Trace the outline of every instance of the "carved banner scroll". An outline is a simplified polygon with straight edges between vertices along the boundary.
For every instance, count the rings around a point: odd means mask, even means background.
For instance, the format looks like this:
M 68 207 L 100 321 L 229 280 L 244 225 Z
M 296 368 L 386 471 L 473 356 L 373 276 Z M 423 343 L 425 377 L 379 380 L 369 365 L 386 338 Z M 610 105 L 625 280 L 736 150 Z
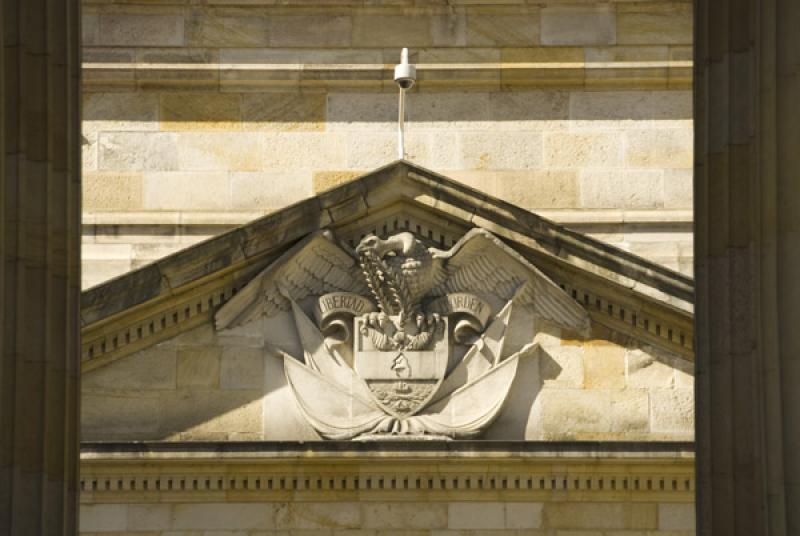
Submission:
M 453 324 L 453 337 L 457 343 L 466 344 L 473 342 L 484 330 L 491 313 L 491 307 L 486 301 L 472 294 L 461 292 L 457 293 L 451 293 L 436 299 L 428 304 L 428 310 L 451 317 Z
M 357 294 L 344 292 L 336 292 L 322 295 L 318 300 L 314 309 L 314 314 L 321 331 L 330 342 L 336 344 L 345 344 L 350 342 L 352 337 L 351 327 L 353 318 L 358 316 L 376 311 L 375 307 L 370 300 Z

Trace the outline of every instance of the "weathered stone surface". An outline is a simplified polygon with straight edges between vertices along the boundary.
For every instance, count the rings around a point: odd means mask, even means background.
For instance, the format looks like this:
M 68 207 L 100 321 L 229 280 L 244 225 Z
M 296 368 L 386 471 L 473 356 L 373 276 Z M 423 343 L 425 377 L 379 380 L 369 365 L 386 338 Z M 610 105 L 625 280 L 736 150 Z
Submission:
M 220 388 L 225 389 L 259 389 L 264 387 L 264 361 L 266 357 L 264 352 L 261 348 L 230 347 L 223 349 L 220 365 Z
M 581 204 L 584 208 L 646 208 L 650 209 L 662 207 L 664 203 L 663 183 L 664 179 L 661 171 L 653 170 L 586 170 L 581 172 L 580 182 Z
M 658 512 L 656 504 L 609 504 L 585 502 L 581 503 L 574 502 L 561 502 L 559 503 L 545 503 L 543 516 L 547 527 L 563 529 L 590 529 L 594 530 L 613 529 L 658 529 Z
M 159 95 L 144 93 L 116 92 L 107 93 L 84 93 L 82 107 L 83 128 L 85 132 L 116 131 L 143 131 L 158 130 L 159 108 Z
M 651 391 L 651 411 L 652 431 L 657 432 L 670 432 L 691 435 L 694 429 L 694 404 L 693 393 L 691 389 L 659 389 Z
M 158 438 L 178 440 L 225 440 L 236 434 L 249 433 L 263 435 L 262 418 L 261 390 L 231 390 L 221 391 L 213 389 L 192 388 L 163 393 L 160 397 L 156 413 L 151 413 L 150 418 L 157 414 L 159 426 Z
M 524 132 L 495 132 L 491 134 L 466 132 L 462 135 L 461 142 L 462 160 L 465 166 L 474 169 L 533 169 L 542 167 L 542 137 L 541 132 L 532 131 Z
M 84 210 L 138 210 L 143 208 L 143 183 L 141 173 L 111 172 L 88 172 L 84 169 L 82 195 L 83 193 L 82 204 Z
M 182 46 L 184 42 L 184 21 L 181 15 L 155 14 L 123 13 L 104 13 L 99 15 L 99 23 L 98 44 L 120 46 Z
M 501 529 L 506 528 L 505 515 L 505 505 L 501 502 L 453 502 L 448 504 L 448 529 L 471 529 L 475 530 L 486 529 Z
M 111 367 L 106 367 L 88 372 L 82 376 L 82 387 L 86 393 L 119 390 L 163 390 L 176 388 L 176 375 L 177 353 L 175 348 L 157 346 L 135 354 Z
M 188 46 L 239 47 L 264 46 L 269 45 L 270 31 L 267 19 L 257 13 L 247 12 L 211 13 L 199 10 L 194 12 L 186 19 L 186 42 Z
M 128 504 L 85 504 L 80 506 L 79 519 L 80 517 L 80 532 L 88 532 L 126 531 L 127 527 Z
M 546 132 L 544 136 L 544 165 L 550 167 L 572 168 L 577 167 L 590 167 L 598 168 L 619 167 L 623 161 L 623 143 L 618 134 L 614 133 L 583 131 L 585 132 Z
M 688 168 L 684 169 L 664 169 L 664 208 L 685 208 L 689 209 L 693 207 L 693 176 L 692 169 Z
M 307 171 L 293 171 L 289 172 L 232 172 L 229 177 L 233 209 L 249 209 L 256 210 L 277 209 L 311 196 L 312 192 L 311 173 Z
M 98 166 L 100 170 L 131 171 L 165 171 L 178 169 L 177 138 L 174 133 L 138 132 L 104 132 L 99 134 L 99 143 Z
M 357 502 L 338 502 L 334 503 L 314 502 L 291 502 L 289 503 L 282 503 L 277 507 L 275 528 L 282 529 L 299 529 L 303 530 L 322 529 L 341 531 L 349 529 L 359 529 L 361 520 L 361 508 Z
M 448 524 L 448 507 L 447 503 L 425 502 L 393 503 L 381 502 L 369 503 L 365 502 L 360 504 L 362 523 L 362 527 L 368 529 L 424 529 L 428 530 L 446 528 Z
M 637 91 L 574 91 L 569 93 L 569 118 L 576 120 L 588 120 L 647 121 L 682 120 L 686 122 L 686 129 L 687 133 L 691 130 L 692 102 L 690 91 L 669 91 L 639 90 Z
M 466 40 L 468 46 L 513 46 L 517 47 L 536 46 L 539 41 L 539 14 L 536 8 L 528 8 L 512 14 L 507 14 L 475 9 L 467 13 Z
M 351 17 L 347 16 L 327 15 L 281 15 L 270 17 L 270 44 L 274 47 L 349 47 L 351 43 L 351 34 L 353 30 L 353 23 Z
M 160 402 L 157 392 L 146 394 L 142 391 L 129 391 L 111 396 L 103 394 L 84 393 L 82 397 L 81 410 L 81 423 L 82 439 L 86 441 L 143 438 L 154 438 L 158 437 Z
M 176 529 L 219 530 L 237 530 L 270 529 L 275 526 L 275 505 L 268 503 L 243 503 L 227 502 L 229 503 L 195 504 L 177 504 L 173 506 L 172 521 L 172 527 Z
M 616 22 L 613 7 L 607 6 L 549 6 L 541 9 L 541 41 L 543 45 L 573 45 L 614 44 L 616 39 Z
M 158 531 L 170 529 L 172 525 L 172 506 L 168 504 L 128 504 L 126 528 L 130 531 L 138 532 L 141 531 Z
M 217 388 L 220 382 L 220 359 L 222 352 L 221 348 L 205 346 L 188 346 L 177 349 L 177 384 L 178 388 L 196 387 Z
M 411 13 L 407 15 L 395 14 L 360 14 L 352 18 L 352 45 L 356 47 L 411 47 L 417 49 L 424 47 L 431 46 L 433 42 L 429 19 L 422 15 Z
M 242 116 L 242 128 L 246 130 L 268 130 L 291 131 L 310 130 L 317 131 L 325 129 L 327 103 L 325 94 L 321 93 L 270 92 L 266 93 L 246 94 L 242 96 L 241 108 Z
M 663 167 L 674 168 L 690 168 L 692 164 L 692 132 L 685 129 L 677 129 L 661 130 L 654 130 L 630 131 L 626 133 L 626 162 L 628 166 L 655 168 Z
M 160 172 L 158 173 L 145 173 L 144 178 L 144 208 L 154 210 L 171 210 L 226 209 L 231 206 L 230 195 L 230 176 L 225 172 L 176 172 L 170 173 Z
M 219 170 L 244 171 L 262 171 L 268 168 L 267 159 L 267 152 L 272 150 L 267 141 L 261 133 L 251 132 L 236 133 L 232 132 L 182 132 L 177 135 L 177 160 L 180 169 L 188 171 L 215 171 Z
M 602 342 L 594 342 L 585 346 L 583 354 L 585 375 L 584 384 L 587 389 L 621 389 L 625 387 L 625 348 L 614 344 Z
M 628 386 L 632 387 L 655 388 L 672 388 L 675 384 L 675 370 L 670 364 L 659 361 L 656 356 L 647 353 L 641 350 L 638 349 L 634 350 L 628 350 L 625 357 L 626 363 L 626 377 Z
M 324 171 L 314 172 L 312 176 L 312 188 L 314 193 L 319 193 L 340 185 L 351 181 L 357 177 L 365 173 L 361 171 L 356 171 L 342 170 L 340 171 Z
M 208 93 L 193 93 L 189 94 L 169 93 L 161 96 L 160 103 L 160 124 L 162 130 L 235 130 L 240 128 L 242 118 L 241 99 L 238 94 Z
M 667 44 L 671 45 L 690 44 L 692 40 L 692 13 L 690 9 L 680 8 L 672 11 L 660 13 L 621 13 L 617 15 L 617 43 L 622 44 Z
M 658 505 L 659 524 L 658 525 L 659 530 L 668 531 L 666 530 L 679 531 L 693 531 L 696 527 L 695 510 L 695 506 L 690 504 L 677 504 L 663 503 Z
M 519 172 L 501 172 L 497 174 L 497 194 L 500 198 L 532 210 L 544 208 L 571 208 L 579 206 L 579 195 L 578 172 L 571 170 Z

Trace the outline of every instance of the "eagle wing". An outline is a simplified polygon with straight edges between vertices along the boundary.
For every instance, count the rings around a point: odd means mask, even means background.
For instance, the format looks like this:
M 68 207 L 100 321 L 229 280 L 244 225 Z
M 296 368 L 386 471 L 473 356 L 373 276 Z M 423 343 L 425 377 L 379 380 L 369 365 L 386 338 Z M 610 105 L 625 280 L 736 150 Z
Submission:
M 435 258 L 443 260 L 441 273 L 437 278 L 439 283 L 432 293 L 436 295 L 458 292 L 467 292 L 483 297 L 495 296 L 503 301 L 515 299 L 515 303 L 531 308 L 534 312 L 555 322 L 563 327 L 583 333 L 589 327 L 589 318 L 585 310 L 537 268 L 491 233 L 483 229 L 473 229 L 448 251 L 434 253 Z
M 294 246 L 272 263 L 251 281 L 215 314 L 215 323 L 218 329 L 235 327 L 262 315 L 268 317 L 291 308 L 291 300 L 298 302 L 310 295 L 320 295 L 332 292 L 351 292 L 366 296 L 369 292 L 355 256 L 337 243 L 329 232 L 319 232 L 310 236 Z

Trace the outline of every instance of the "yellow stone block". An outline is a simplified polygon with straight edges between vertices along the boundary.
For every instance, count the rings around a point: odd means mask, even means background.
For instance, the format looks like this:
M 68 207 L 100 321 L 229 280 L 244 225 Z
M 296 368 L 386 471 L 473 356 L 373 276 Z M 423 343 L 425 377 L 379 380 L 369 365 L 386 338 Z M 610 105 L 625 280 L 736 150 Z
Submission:
M 84 172 L 82 178 L 82 205 L 84 211 L 101 210 L 140 210 L 143 205 L 143 181 L 141 173 L 129 172 Z
M 573 170 L 554 170 L 552 171 L 509 172 L 500 171 L 497 176 L 498 196 L 503 199 L 528 209 L 533 210 L 545 208 L 570 208 L 577 207 L 579 202 L 578 181 L 578 173 Z
M 315 171 L 312 177 L 313 193 L 320 193 L 350 181 L 364 174 L 364 171 L 354 171 L 341 170 L 337 171 Z
M 247 94 L 242 97 L 242 122 L 241 127 L 245 130 L 277 130 L 281 131 L 310 130 L 320 131 L 325 129 L 326 109 L 326 95 L 322 93 L 277 92 Z
M 242 115 L 241 110 L 241 99 L 238 94 L 208 93 L 163 93 L 160 100 L 160 126 L 162 130 L 237 130 L 241 128 Z
M 664 13 L 618 13 L 617 18 L 617 44 L 657 44 L 680 45 L 692 43 L 692 12 L 685 10 L 681 10 Z
M 625 385 L 625 348 L 610 343 L 596 343 L 584 346 L 584 369 L 585 373 L 584 380 L 586 389 L 623 389 Z
M 219 387 L 220 365 L 221 348 L 212 346 L 189 347 L 179 348 L 177 356 L 177 388 L 196 387 L 208 387 L 215 388 Z

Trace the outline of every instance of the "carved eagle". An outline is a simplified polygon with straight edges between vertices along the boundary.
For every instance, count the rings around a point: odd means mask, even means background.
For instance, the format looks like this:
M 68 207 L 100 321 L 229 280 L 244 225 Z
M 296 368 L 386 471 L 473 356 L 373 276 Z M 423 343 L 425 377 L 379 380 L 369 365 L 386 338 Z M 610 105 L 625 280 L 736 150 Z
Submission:
M 410 232 L 402 232 L 384 239 L 371 235 L 364 237 L 355 250 L 337 242 L 330 232 L 317 233 L 300 242 L 263 271 L 216 314 L 217 329 L 243 324 L 260 315 L 270 316 L 290 309 L 290 299 L 297 303 L 309 296 L 317 296 L 332 292 L 349 292 L 372 297 L 386 314 L 419 313 L 424 302 L 450 293 L 467 292 L 489 300 L 494 299 L 504 303 L 513 298 L 517 305 L 531 308 L 535 313 L 569 329 L 581 332 L 588 328 L 588 317 L 584 309 L 534 266 L 488 231 L 477 228 L 468 232 L 449 250 L 429 248 Z

